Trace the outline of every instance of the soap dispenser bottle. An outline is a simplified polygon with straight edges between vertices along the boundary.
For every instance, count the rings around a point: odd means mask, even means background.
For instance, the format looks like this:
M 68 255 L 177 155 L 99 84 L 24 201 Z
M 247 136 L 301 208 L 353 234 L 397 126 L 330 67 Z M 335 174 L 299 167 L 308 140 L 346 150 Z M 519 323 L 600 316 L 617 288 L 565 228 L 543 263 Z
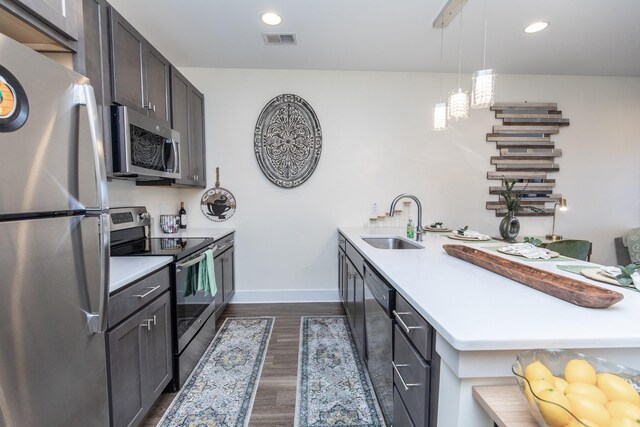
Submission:
M 409 220 L 407 226 L 407 238 L 411 238 L 410 239 L 414 238 L 415 231 L 412 218 L 409 218 Z

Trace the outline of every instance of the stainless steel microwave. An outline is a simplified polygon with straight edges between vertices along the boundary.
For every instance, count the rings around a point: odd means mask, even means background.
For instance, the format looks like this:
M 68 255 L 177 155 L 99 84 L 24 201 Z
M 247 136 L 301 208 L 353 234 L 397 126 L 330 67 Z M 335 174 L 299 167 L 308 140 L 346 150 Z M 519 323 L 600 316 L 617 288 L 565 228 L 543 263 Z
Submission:
M 169 178 L 181 179 L 180 147 L 180 136 L 178 132 L 132 109 L 122 106 L 112 106 L 112 125 L 114 176 L 125 177 L 134 177 L 140 179 Z

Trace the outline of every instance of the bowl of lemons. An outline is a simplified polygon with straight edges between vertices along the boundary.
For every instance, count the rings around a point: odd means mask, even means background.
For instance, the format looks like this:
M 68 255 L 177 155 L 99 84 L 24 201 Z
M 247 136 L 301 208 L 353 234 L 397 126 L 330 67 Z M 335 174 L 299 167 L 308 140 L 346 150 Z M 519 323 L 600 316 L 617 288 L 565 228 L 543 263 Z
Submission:
M 534 416 L 539 425 L 545 427 L 640 427 L 640 372 L 601 358 L 593 357 L 567 350 L 531 350 L 519 354 L 512 370 Z

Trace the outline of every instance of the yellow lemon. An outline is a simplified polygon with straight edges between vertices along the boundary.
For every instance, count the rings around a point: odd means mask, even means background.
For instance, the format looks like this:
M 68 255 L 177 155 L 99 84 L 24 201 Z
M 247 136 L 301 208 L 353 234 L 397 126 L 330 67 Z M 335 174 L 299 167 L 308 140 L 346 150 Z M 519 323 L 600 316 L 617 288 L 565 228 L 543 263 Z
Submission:
M 549 383 L 549 384 L 553 384 L 553 375 L 545 365 L 538 361 L 534 361 L 526 367 L 524 376 L 527 380 L 532 381 L 542 379 Z
M 584 418 L 580 418 L 579 421 L 575 420 L 575 419 L 564 427 L 585 427 L 583 426 L 592 427 L 600 427 L 602 426 L 600 426 L 594 422 Z M 608 426 L 603 426 L 603 427 L 607 427 Z
M 576 359 L 572 359 L 565 365 L 564 376 L 566 381 L 570 383 L 575 382 L 580 382 L 595 385 L 597 380 L 595 369 L 586 360 Z
M 546 401 L 538 400 L 537 401 L 540 411 L 547 423 L 552 427 L 562 427 L 569 423 L 573 418 L 568 411 L 571 411 L 571 406 L 567 398 L 562 393 L 555 389 L 542 389 L 538 396 Z
M 569 384 L 566 388 L 564 392 L 566 394 L 576 394 L 588 397 L 593 400 L 594 400 L 603 405 L 607 404 L 608 400 L 604 393 L 600 389 L 594 385 L 578 382 L 574 382 Z
M 607 427 L 638 427 L 640 426 L 640 422 L 633 421 L 632 419 L 626 418 L 612 418 L 609 423 Z
M 588 397 L 576 394 L 567 394 L 566 397 L 570 403 L 572 412 L 576 417 L 590 420 L 600 425 L 606 426 L 611 418 L 605 406 L 593 400 Z
M 626 401 L 620 401 L 619 400 L 610 402 L 605 406 L 612 418 L 629 418 L 633 420 L 637 420 L 640 424 L 640 407 Z
M 526 397 L 529 401 L 533 402 L 533 398 L 532 391 L 536 396 L 540 396 L 540 392 L 545 389 L 553 389 L 554 387 L 546 381 L 542 380 L 534 380 L 529 383 L 528 387 L 525 382 L 525 393 Z
M 560 392 L 565 393 L 565 390 L 568 384 L 569 383 L 565 380 L 559 377 L 555 377 L 554 375 L 554 384 L 555 388 L 559 390 Z
M 640 406 L 640 396 L 630 384 L 620 377 L 614 374 L 604 373 L 598 377 L 597 385 L 605 394 L 609 401 L 620 400 L 626 401 Z

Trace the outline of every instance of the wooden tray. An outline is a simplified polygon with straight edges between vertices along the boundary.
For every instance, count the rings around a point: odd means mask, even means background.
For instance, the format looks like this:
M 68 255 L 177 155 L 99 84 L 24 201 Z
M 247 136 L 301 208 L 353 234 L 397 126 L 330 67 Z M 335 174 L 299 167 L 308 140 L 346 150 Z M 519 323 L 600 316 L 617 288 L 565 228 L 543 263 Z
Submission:
M 560 275 L 542 270 L 492 254 L 462 245 L 443 245 L 443 249 L 450 255 L 511 279 L 539 291 L 579 306 L 590 308 L 606 308 L 620 301 L 624 298 L 623 294 Z

